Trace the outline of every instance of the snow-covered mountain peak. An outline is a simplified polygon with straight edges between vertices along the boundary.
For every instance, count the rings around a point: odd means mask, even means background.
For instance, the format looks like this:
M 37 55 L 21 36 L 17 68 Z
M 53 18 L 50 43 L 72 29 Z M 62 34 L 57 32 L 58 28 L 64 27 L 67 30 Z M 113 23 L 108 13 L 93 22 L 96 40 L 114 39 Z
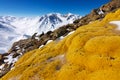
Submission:
M 54 16 L 52 15 L 60 16 L 64 14 L 56 13 L 52 12 L 54 13 L 49 13 L 45 15 L 48 16 Z
M 9 22 L 14 21 L 16 18 L 17 17 L 11 16 L 0 16 L 0 21 Z
M 74 15 L 75 14 L 69 13 L 65 14 L 68 16 Z

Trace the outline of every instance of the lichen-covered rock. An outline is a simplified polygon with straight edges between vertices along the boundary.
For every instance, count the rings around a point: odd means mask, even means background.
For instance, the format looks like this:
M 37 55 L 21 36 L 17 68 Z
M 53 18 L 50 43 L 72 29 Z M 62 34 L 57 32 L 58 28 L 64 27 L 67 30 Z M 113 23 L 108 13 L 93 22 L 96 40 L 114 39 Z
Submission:
M 4 76 L 3 75 L 2 80 L 118 80 L 120 77 L 120 46 L 119 48 L 120 42 L 120 35 L 114 32 L 117 26 L 109 24 L 110 21 L 119 20 L 120 20 L 120 10 L 118 10 L 114 13 L 111 13 L 106 16 L 102 21 L 95 21 L 87 25 L 83 26 L 82 26 L 76 30 L 73 34 L 66 36 L 63 40 L 59 41 L 54 41 L 50 43 L 39 49 L 36 49 L 27 53 L 21 58 L 17 62 L 12 70 Z
M 116 20 L 119 20 L 120 17 L 118 16 L 119 14 L 119 12 L 114 15 L 111 13 L 109 12 L 115 12 L 119 7 L 120 9 L 120 0 L 110 0 L 112 1 L 104 5 L 97 9 L 92 10 L 91 13 L 81 18 L 82 19 L 75 20 L 73 24 L 71 24 L 65 25 L 61 27 L 56 30 L 52 31 L 48 31 L 47 33 L 43 33 L 39 35 L 36 34 L 38 33 L 33 34 L 33 36 L 31 38 L 18 41 L 19 42 L 15 42 L 7 54 L 1 55 L 0 56 L 0 66 L 4 64 L 8 64 L 8 62 L 3 62 L 5 61 L 7 56 L 12 55 L 12 58 L 15 59 L 13 65 L 6 65 L 10 68 L 12 68 L 13 67 L 15 62 L 17 61 L 16 58 L 19 59 L 23 54 L 32 50 L 37 49 L 42 45 L 42 46 L 46 45 L 46 43 L 50 40 L 55 40 L 59 41 L 59 39 L 58 38 L 66 36 L 69 32 L 76 30 L 78 27 L 89 24 L 90 23 L 97 28 L 94 29 L 96 30 L 92 29 L 94 31 L 89 32 L 85 31 L 86 30 L 81 31 L 81 35 L 80 36 L 76 36 L 78 33 L 73 36 L 71 36 L 68 40 L 67 38 L 67 43 L 61 43 L 67 45 L 62 47 L 66 49 L 66 46 L 68 47 L 70 46 L 69 50 L 70 54 L 74 56 L 74 57 L 70 59 L 68 58 L 72 56 L 66 56 L 68 59 L 68 61 L 74 62 L 75 60 L 76 64 L 82 63 L 81 62 L 77 60 L 77 58 L 83 60 L 84 63 L 84 60 L 85 56 L 77 55 L 76 56 L 74 52 L 75 50 L 79 52 L 79 50 L 82 55 L 83 53 L 79 48 L 83 47 L 88 40 L 89 39 L 92 37 L 99 36 L 104 34 L 107 35 L 111 35 L 112 33 L 107 32 L 108 27 L 112 29 L 113 26 L 106 24 L 107 23 L 112 20 L 116 17 Z M 95 47 L 97 45 L 87 44 L 85 48 L 89 53 L 95 50 L 100 47 L 97 47 L 95 49 L 91 47 L 92 48 L 87 48 L 90 46 L 88 45 L 93 46 Z M 111 30 L 115 32 L 113 33 L 119 34 L 119 31 L 113 30 Z M 100 23 L 99 22 L 94 20 L 103 20 L 102 19 L 104 20 Z M 6 74 L 9 70 L 4 68 L 4 72 L 6 69 Z M 102 26 L 102 28 L 100 28 L 100 31 L 98 26 Z M 69 45 L 67 44 L 71 44 L 75 46 L 75 47 Z M 102 50 L 101 51 L 105 48 L 104 47 L 100 49 Z M 105 16 L 107 13 L 108 15 L 105 18 Z M 84 35 L 84 37 L 80 37 L 83 35 Z M 78 47 L 78 49 L 74 49 L 77 47 Z M 94 21 L 94 24 L 91 23 Z M 92 27 L 89 29 L 93 28 L 95 27 Z M 78 43 L 79 41 L 79 44 L 75 44 Z M 98 32 L 95 31 L 98 30 Z M 61 49 L 63 51 L 60 47 L 59 49 Z M 95 32 L 94 34 L 92 33 Z M 88 34 L 90 35 L 85 35 Z M 105 45 L 100 45 L 103 46 Z M 107 47 L 106 50 L 108 49 Z M 106 52 L 105 50 L 104 53 Z M 117 14 L 117 18 L 116 16 Z M 60 46 L 62 45 L 58 45 Z M 111 50 L 110 48 L 109 50 Z M 100 51 L 99 49 L 98 51 Z M 101 54 L 100 52 L 99 54 Z M 2 73 L 1 71 L 0 73 Z M 108 14 L 109 13 L 111 14 Z

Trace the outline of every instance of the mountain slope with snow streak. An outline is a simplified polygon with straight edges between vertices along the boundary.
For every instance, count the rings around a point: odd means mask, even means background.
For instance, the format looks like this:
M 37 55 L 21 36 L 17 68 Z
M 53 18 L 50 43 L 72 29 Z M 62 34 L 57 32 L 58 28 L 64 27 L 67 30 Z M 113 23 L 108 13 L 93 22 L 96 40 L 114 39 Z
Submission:
M 5 16 L 0 16 L 0 53 L 6 52 L 10 47 L 13 43 L 14 42 L 19 40 L 22 39 L 29 38 L 27 37 L 34 35 L 32 34 L 36 33 L 40 34 L 44 32 L 45 33 L 49 31 L 52 31 L 60 27 L 61 26 L 68 24 L 73 23 L 73 21 L 79 18 L 81 18 L 80 16 L 69 13 L 65 15 L 63 15 L 59 13 L 49 13 L 51 14 L 44 15 L 40 17 L 39 16 L 37 17 L 31 18 L 21 17 Z

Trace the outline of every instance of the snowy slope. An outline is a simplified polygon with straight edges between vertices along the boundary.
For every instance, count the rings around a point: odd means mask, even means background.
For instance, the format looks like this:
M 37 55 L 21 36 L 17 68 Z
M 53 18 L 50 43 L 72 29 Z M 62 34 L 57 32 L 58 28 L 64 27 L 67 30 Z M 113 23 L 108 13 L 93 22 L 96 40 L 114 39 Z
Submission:
M 18 35 L 16 31 L 15 30 L 15 29 L 8 25 L 4 24 L 1 24 L 0 22 L 0 53 L 7 51 L 9 49 L 13 42 L 18 40 L 24 38 L 24 36 L 19 34 Z
M 48 31 L 53 31 L 53 30 L 58 28 L 63 25 L 65 25 L 71 23 L 75 20 L 82 17 L 79 17 L 81 16 L 71 14 L 71 13 L 64 15 L 63 15 L 59 13 L 49 13 L 51 14 L 44 15 L 40 17 L 39 16 L 37 17 L 29 18 L 25 17 L 21 17 L 7 16 L 0 16 L 0 53 L 6 52 L 10 47 L 13 43 L 13 42 L 18 41 L 18 40 L 27 38 L 27 37 L 32 35 L 37 32 L 38 34 L 39 32 L 39 34 L 43 32 L 46 33 Z

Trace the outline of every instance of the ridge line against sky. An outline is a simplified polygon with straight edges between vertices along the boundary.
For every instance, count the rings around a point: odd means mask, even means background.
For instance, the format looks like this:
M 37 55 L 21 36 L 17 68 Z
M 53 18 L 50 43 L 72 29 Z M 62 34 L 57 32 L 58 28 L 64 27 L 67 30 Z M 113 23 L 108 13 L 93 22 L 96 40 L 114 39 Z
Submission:
M 65 14 L 70 13 L 82 15 L 88 14 L 91 10 L 99 7 L 104 4 L 105 4 L 111 0 L 0 0 L 0 16 L 4 16 L 9 15 L 22 17 L 22 16 L 24 17 L 25 16 L 29 17 L 34 16 L 39 16 L 53 12 L 51 13 L 60 13 Z

